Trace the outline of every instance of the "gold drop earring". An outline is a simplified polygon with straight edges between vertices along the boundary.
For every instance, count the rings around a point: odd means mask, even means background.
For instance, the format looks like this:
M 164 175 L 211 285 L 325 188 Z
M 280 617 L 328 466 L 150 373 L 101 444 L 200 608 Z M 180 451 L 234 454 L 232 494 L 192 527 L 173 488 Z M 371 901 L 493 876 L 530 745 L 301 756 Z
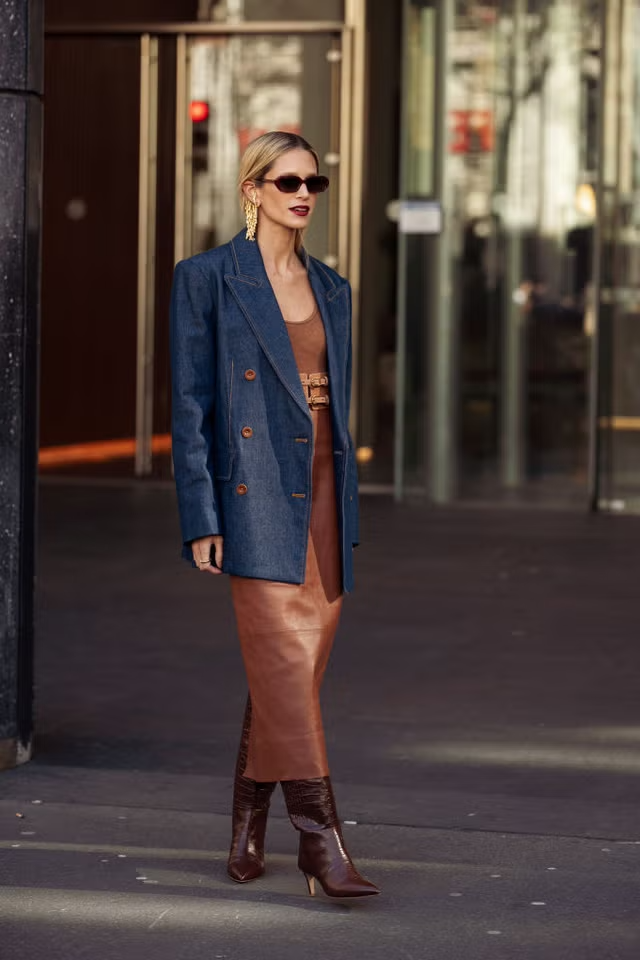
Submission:
M 250 241 L 255 241 L 255 237 L 258 219 L 258 206 L 256 202 L 247 198 L 245 200 L 244 207 L 246 219 L 246 224 L 247 228 L 245 238 Z

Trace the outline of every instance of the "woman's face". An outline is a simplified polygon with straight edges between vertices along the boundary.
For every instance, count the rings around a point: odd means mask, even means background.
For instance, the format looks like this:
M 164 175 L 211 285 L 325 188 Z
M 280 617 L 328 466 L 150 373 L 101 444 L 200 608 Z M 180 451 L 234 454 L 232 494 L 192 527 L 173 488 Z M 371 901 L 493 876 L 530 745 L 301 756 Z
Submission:
M 317 195 L 310 194 L 304 181 L 295 193 L 282 193 L 275 184 L 270 182 L 263 183 L 257 182 L 254 187 L 250 181 L 244 185 L 245 194 L 252 199 L 256 196 L 259 206 L 259 221 L 264 218 L 276 224 L 292 229 L 304 228 L 309 222 L 315 207 Z M 303 149 L 293 149 L 281 155 L 265 175 L 270 181 L 284 175 L 295 175 L 303 179 L 317 174 L 316 162 L 312 154 Z

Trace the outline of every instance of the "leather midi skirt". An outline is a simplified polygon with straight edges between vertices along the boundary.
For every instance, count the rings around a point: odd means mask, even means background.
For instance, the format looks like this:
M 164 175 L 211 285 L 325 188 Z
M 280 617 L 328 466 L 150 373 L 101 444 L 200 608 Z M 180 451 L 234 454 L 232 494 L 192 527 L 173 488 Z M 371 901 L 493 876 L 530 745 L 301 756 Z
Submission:
M 231 576 L 232 597 L 252 707 L 252 716 L 245 776 L 261 782 L 325 777 L 329 774 L 319 695 L 341 611 L 342 595 L 331 419 L 328 409 L 312 410 L 315 440 L 312 479 L 312 504 L 304 584 L 300 585 Z

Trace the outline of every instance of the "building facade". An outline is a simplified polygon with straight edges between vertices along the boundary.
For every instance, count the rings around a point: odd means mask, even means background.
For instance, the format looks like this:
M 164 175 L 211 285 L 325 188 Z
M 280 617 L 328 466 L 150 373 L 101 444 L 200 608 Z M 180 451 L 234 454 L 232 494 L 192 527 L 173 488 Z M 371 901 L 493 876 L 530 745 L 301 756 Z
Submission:
M 353 421 L 363 488 L 434 501 L 492 501 L 634 510 L 640 503 L 640 344 L 636 272 L 640 249 L 640 119 L 640 4 L 635 0 L 519 0 L 473 3 L 462 0 L 326 0 L 321 9 L 309 0 L 142 0 L 93 4 L 90 23 L 80 0 L 50 0 L 47 6 L 41 472 L 170 477 L 167 299 L 174 261 L 228 239 L 241 225 L 234 185 L 239 156 L 249 139 L 268 128 L 299 130 L 316 145 L 333 186 L 306 239 L 310 251 L 348 276 L 354 288 L 356 360 Z

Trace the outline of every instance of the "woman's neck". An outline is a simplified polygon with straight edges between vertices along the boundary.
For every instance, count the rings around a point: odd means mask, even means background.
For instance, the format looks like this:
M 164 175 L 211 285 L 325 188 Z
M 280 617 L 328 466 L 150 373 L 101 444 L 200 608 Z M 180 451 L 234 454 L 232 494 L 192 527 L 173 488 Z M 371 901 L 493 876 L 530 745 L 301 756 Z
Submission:
M 271 275 L 284 276 L 291 273 L 301 265 L 295 249 L 296 231 L 268 221 L 258 222 L 257 241 L 267 273 Z

